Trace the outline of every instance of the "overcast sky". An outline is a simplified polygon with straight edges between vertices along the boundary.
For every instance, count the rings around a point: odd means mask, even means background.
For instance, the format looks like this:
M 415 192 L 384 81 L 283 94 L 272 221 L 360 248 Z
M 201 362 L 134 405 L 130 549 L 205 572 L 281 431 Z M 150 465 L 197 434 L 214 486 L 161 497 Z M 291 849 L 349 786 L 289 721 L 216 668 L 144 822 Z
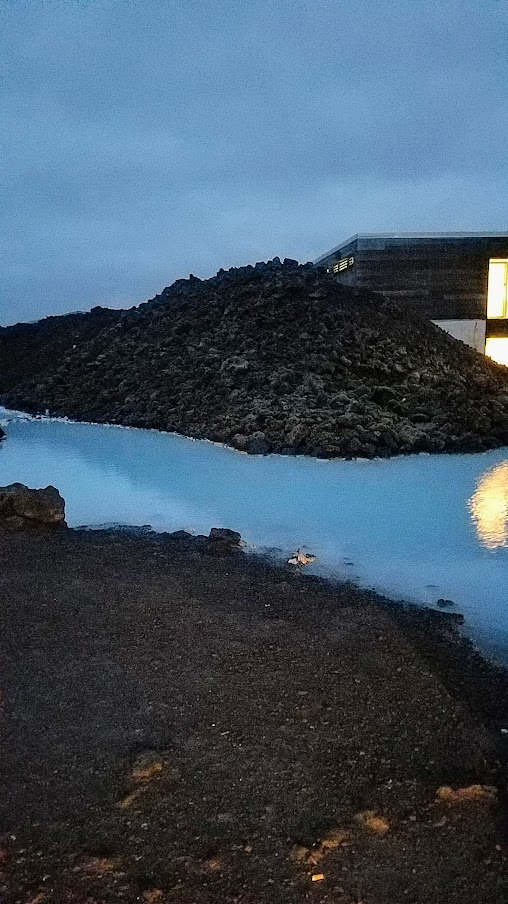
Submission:
M 357 231 L 507 230 L 508 226 L 508 0 L 148 0 L 0 0 L 2 103 L 0 324 L 100 305 L 119 307 L 141 302 L 189 272 L 204 278 L 220 269 L 276 256 L 312 260 Z

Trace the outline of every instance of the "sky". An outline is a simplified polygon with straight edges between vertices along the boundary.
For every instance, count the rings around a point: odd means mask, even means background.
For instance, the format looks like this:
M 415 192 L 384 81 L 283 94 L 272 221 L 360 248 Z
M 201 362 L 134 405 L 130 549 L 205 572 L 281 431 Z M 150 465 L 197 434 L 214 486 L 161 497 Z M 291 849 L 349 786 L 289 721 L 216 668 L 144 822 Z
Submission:
M 508 229 L 508 0 L 181 0 L 0 0 L 0 182 L 0 325 L 101 305 L 125 308 L 154 296 L 178 277 L 214 275 L 217 270 L 279 256 L 313 260 L 356 232 L 397 231 L 503 231 Z

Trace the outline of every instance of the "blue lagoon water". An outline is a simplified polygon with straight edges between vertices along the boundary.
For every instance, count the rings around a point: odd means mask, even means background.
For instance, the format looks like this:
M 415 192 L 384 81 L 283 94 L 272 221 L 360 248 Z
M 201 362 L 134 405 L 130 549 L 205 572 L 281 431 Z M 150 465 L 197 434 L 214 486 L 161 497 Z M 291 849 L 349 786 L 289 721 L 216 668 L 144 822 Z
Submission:
M 304 457 L 248 456 L 216 444 L 153 431 L 30 418 L 0 409 L 0 422 L 7 423 L 7 440 L 0 445 L 0 486 L 17 481 L 36 487 L 55 484 L 65 498 L 68 525 L 149 524 L 156 530 L 184 530 L 206 534 L 213 525 L 238 529 L 251 548 L 276 547 L 285 556 L 303 547 L 319 556 L 311 570 L 338 578 L 353 580 L 393 597 L 434 605 L 439 597 L 452 599 L 466 618 L 466 629 L 478 644 L 506 662 L 508 658 L 508 449 L 469 455 L 421 455 L 371 461 L 324 461 Z

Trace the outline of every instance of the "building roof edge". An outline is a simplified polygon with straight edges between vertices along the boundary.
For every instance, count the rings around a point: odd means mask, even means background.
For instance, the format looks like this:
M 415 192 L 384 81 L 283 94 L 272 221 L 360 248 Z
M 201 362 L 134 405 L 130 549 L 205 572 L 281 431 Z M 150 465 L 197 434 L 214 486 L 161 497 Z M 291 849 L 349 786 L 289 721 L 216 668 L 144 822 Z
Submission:
M 317 264 L 334 254 L 353 242 L 364 239 L 416 239 L 439 238 L 443 239 L 464 238 L 504 238 L 508 239 L 508 230 L 505 232 L 469 232 L 465 231 L 453 232 L 389 232 L 367 233 L 358 233 L 340 243 L 329 251 L 317 258 L 313 263 Z

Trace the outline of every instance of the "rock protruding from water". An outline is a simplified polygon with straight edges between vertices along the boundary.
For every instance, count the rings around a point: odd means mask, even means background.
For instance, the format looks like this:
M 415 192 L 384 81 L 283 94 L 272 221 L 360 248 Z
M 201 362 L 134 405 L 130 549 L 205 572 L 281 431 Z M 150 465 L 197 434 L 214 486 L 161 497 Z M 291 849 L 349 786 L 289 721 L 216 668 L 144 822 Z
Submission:
M 0 441 L 2 441 L 5 437 L 6 435 L 4 430 L 0 426 Z
M 320 268 L 277 259 L 220 272 L 210 280 L 178 280 L 151 301 L 124 312 L 94 308 L 90 313 L 49 318 L 39 323 L 0 328 L 0 401 L 9 407 L 91 421 L 160 429 L 228 444 L 243 452 L 261 455 L 271 452 L 349 458 L 397 455 L 401 453 L 480 451 L 508 444 L 508 371 L 415 314 L 402 296 L 397 306 L 372 292 L 344 286 Z
M 32 489 L 20 483 L 16 483 L 0 488 L 0 525 L 12 530 L 22 529 L 39 525 L 56 526 L 65 526 L 65 503 L 58 490 L 51 485 L 40 489 Z

